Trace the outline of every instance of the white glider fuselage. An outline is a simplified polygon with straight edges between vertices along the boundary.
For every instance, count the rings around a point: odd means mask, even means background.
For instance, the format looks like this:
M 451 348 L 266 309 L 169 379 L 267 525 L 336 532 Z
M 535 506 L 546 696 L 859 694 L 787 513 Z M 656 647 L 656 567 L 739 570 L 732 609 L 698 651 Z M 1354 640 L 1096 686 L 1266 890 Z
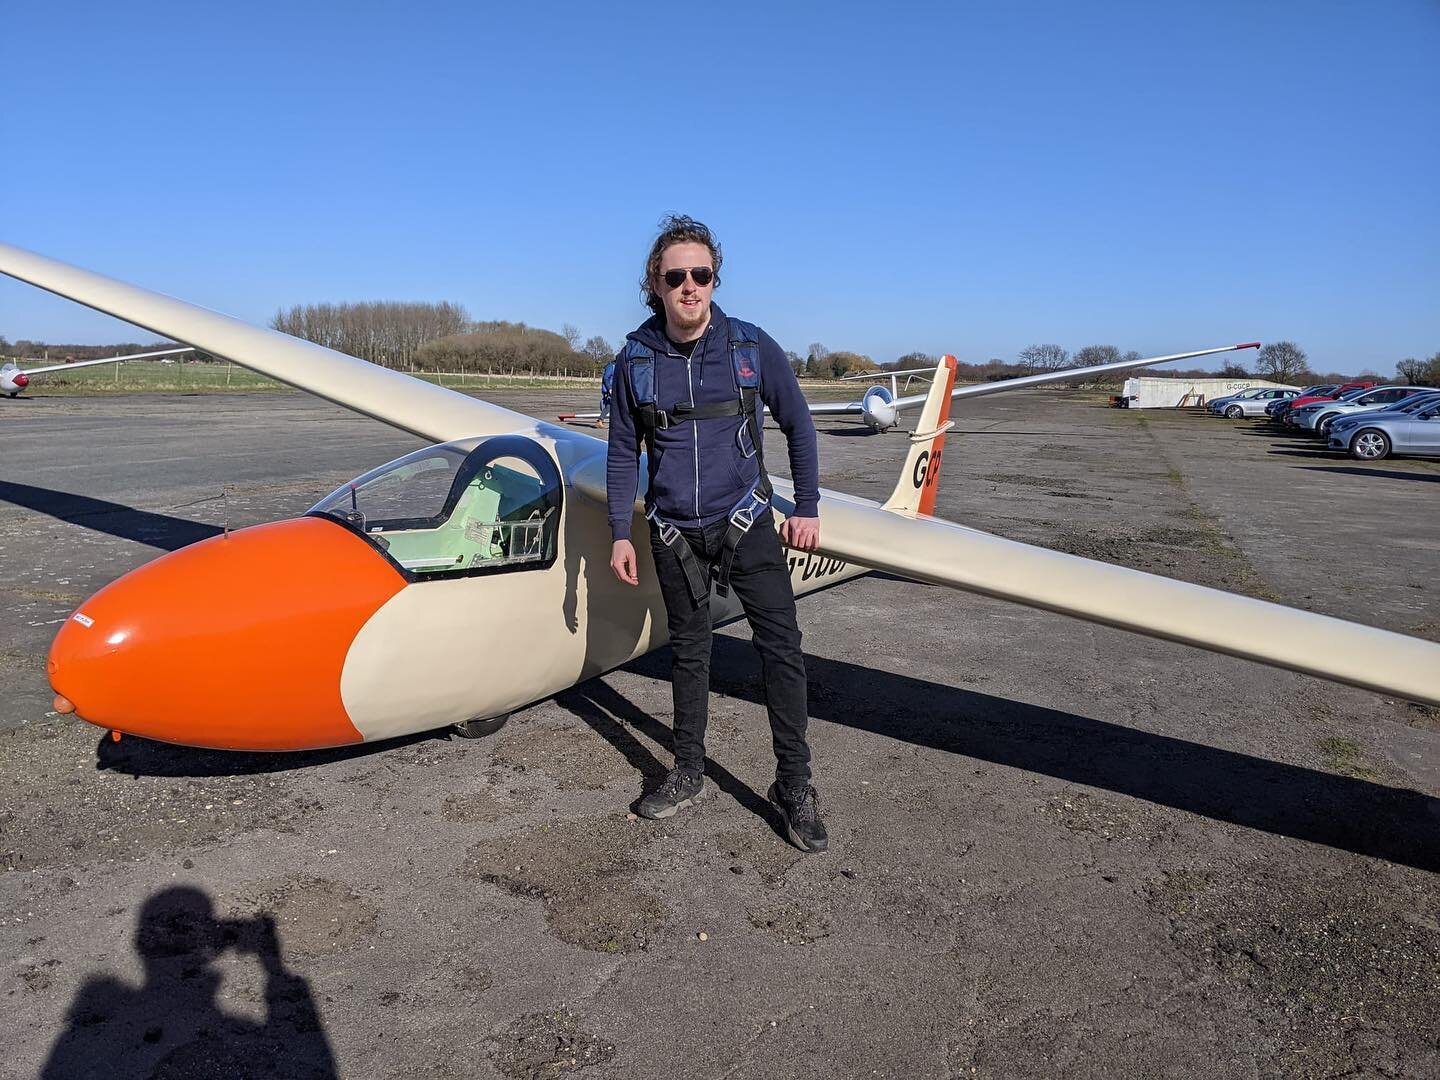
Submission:
M 604 494 L 606 445 L 593 437 L 544 423 L 499 439 L 476 438 L 456 444 L 455 454 L 486 455 L 488 447 L 522 438 L 564 469 L 552 548 L 532 565 L 488 554 L 462 556 L 466 568 L 433 572 L 440 559 L 395 559 L 399 545 L 439 534 L 446 526 L 384 530 L 346 525 L 343 514 L 323 512 L 216 537 L 166 555 L 117 580 L 83 605 L 58 633 L 49 660 L 51 683 L 84 719 L 106 728 L 182 744 L 229 749 L 275 750 L 313 748 L 386 738 L 507 714 L 666 644 L 669 634 L 647 544 L 640 544 L 640 586 L 623 585 L 609 570 L 610 539 Z M 791 581 L 798 596 L 867 572 L 867 568 L 820 554 L 790 553 Z M 741 614 L 735 597 L 710 599 L 717 625 Z M 788 508 L 789 485 L 776 479 L 778 506 Z M 349 505 L 351 484 L 332 496 L 341 511 Z M 455 533 L 476 532 L 470 522 L 453 521 Z M 643 516 L 636 512 L 635 536 L 647 535 Z

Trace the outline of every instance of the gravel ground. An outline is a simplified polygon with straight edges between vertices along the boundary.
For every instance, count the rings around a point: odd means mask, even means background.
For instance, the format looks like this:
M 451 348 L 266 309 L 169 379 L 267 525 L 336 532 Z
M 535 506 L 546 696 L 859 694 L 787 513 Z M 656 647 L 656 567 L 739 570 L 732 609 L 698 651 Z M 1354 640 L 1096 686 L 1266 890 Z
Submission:
M 50 712 L 43 656 L 57 624 L 93 590 L 162 552 L 230 527 L 296 514 L 348 478 L 418 445 L 414 439 L 300 395 L 48 397 L 0 402 L 0 542 L 5 554 L 0 721 L 0 993 L 9 1034 L 0 1076 L 133 1077 L 1104 1077 L 1440 1076 L 1440 718 L 1433 709 L 1006 604 L 876 576 L 802 600 L 817 773 L 833 850 L 807 858 L 778 837 L 762 803 L 772 766 L 757 662 L 740 626 L 716 639 L 708 799 L 665 824 L 629 819 L 630 804 L 669 763 L 667 656 L 662 652 L 527 710 L 485 741 L 426 735 L 358 749 L 287 755 L 223 754 L 122 739 Z M 1260 428 L 1177 413 L 1113 411 L 1076 392 L 1042 390 L 969 402 L 948 445 L 938 513 L 1003 535 L 1437 639 L 1438 464 L 1403 460 L 1361 467 Z M 905 443 L 827 423 L 820 439 L 825 486 L 873 498 L 889 493 Z M 539 416 L 592 404 L 584 394 L 513 392 L 495 398 Z

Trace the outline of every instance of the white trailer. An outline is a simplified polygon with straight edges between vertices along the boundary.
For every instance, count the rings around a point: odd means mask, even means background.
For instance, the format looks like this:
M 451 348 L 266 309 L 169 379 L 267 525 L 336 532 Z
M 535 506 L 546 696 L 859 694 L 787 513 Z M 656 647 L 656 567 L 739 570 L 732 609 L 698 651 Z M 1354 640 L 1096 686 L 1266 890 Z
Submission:
M 1202 407 L 1211 400 L 1254 387 L 1295 389 L 1288 385 L 1260 379 L 1238 378 L 1205 378 L 1197 379 L 1157 377 L 1134 377 L 1125 380 L 1121 394 L 1115 402 L 1119 407 L 1138 408 L 1163 408 Z

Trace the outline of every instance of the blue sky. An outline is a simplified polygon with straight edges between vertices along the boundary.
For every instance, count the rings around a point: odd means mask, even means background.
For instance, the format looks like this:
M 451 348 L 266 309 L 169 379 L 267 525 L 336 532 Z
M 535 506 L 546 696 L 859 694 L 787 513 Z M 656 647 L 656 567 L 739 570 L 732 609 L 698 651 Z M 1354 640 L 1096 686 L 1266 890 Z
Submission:
M 755 4 L 667 5 L 261 2 L 230 5 L 183 3 L 7 5 L 0 14 L 6 61 L 0 98 L 0 239 L 263 323 L 282 304 L 369 299 L 455 299 L 477 317 L 575 326 L 616 343 L 644 316 L 635 284 L 658 218 L 671 209 L 690 213 L 715 227 L 727 256 L 719 302 L 802 353 L 812 340 L 888 360 L 913 349 L 982 361 L 1038 342 L 1109 343 L 1150 354 L 1256 339 L 1296 339 L 1319 370 L 1392 369 L 1396 359 L 1440 351 L 1440 98 L 1432 77 L 1440 45 L 1440 5 L 1434 1 L 1228 3 Z M 140 336 L 132 329 L 8 280 L 0 284 L 0 336 L 99 343 Z

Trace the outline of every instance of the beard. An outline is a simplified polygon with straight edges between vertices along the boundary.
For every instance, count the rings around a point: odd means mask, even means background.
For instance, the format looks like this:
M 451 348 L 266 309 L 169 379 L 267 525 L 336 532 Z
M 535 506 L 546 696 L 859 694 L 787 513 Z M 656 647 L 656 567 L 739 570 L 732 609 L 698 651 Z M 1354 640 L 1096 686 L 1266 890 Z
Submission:
M 705 323 L 709 316 L 709 303 L 700 303 L 688 308 L 676 303 L 674 311 L 667 311 L 667 319 L 674 330 L 687 332 L 699 330 Z

